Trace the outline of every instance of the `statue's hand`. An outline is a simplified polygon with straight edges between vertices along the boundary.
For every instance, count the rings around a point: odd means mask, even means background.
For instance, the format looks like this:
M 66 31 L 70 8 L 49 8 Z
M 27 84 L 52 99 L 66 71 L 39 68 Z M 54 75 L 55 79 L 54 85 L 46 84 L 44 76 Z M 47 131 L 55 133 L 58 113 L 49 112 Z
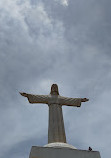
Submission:
M 82 98 L 81 102 L 82 100 L 82 102 L 86 102 L 90 100 L 86 98 Z
M 27 97 L 28 96 L 27 93 L 23 93 L 19 92 L 22 96 Z

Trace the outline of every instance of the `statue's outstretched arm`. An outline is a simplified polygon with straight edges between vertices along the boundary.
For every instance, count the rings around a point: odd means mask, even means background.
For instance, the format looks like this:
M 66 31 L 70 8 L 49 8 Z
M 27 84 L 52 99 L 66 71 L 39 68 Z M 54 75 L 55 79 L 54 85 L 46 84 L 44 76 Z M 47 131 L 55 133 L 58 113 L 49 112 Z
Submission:
M 60 104 L 64 105 L 73 106 L 80 107 L 81 106 L 81 102 L 85 102 L 89 100 L 90 99 L 84 98 L 72 98 L 64 97 L 60 96 L 59 100 Z
M 48 95 L 35 95 L 31 94 L 23 93 L 20 92 L 21 95 L 28 98 L 28 101 L 31 103 L 43 103 L 48 104 L 48 99 L 49 99 Z

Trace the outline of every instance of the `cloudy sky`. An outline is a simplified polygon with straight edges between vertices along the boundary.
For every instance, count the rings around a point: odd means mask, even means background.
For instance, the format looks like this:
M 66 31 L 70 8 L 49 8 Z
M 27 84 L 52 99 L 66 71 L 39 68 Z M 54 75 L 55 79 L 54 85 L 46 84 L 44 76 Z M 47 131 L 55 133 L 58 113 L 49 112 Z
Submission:
M 27 99 L 20 96 L 19 91 L 36 94 L 48 94 L 50 91 L 51 84 L 58 83 L 60 95 L 70 97 L 86 97 L 90 99 L 88 103 L 83 103 L 81 108 L 67 107 L 63 107 L 64 118 L 67 140 L 68 143 L 73 145 L 77 148 L 87 150 L 89 146 L 100 152 L 102 158 L 110 158 L 111 136 L 111 105 L 110 101 L 111 91 L 111 0 L 0 0 L 0 87 L 1 91 L 0 96 L 0 158 L 28 158 L 31 147 L 35 145 L 42 146 L 47 144 L 48 126 L 48 106 L 46 105 L 38 104 L 32 105 L 28 103 Z

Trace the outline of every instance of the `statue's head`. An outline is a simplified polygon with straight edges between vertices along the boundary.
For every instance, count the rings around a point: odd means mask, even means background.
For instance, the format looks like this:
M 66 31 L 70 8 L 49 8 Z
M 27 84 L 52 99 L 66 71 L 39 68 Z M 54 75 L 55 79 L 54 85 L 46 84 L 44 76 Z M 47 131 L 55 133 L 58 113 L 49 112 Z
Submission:
M 51 91 L 50 94 L 55 95 L 59 95 L 58 86 L 57 84 L 53 84 L 51 87 Z

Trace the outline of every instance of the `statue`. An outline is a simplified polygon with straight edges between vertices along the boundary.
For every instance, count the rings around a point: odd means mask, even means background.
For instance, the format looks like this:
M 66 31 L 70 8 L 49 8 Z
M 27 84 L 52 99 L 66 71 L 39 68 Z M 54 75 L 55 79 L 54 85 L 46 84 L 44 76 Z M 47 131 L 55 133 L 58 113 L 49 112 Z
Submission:
M 86 102 L 90 99 L 84 98 L 71 98 L 60 96 L 59 93 L 57 84 L 53 84 L 51 87 L 51 91 L 49 95 L 36 95 L 24 93 L 19 93 L 23 96 L 28 98 L 29 103 L 39 103 L 48 104 L 49 108 L 49 120 L 48 137 L 48 143 L 52 143 L 57 142 L 66 143 L 66 137 L 65 133 L 63 117 L 62 112 L 62 107 L 63 105 L 79 107 L 81 106 L 81 102 Z

